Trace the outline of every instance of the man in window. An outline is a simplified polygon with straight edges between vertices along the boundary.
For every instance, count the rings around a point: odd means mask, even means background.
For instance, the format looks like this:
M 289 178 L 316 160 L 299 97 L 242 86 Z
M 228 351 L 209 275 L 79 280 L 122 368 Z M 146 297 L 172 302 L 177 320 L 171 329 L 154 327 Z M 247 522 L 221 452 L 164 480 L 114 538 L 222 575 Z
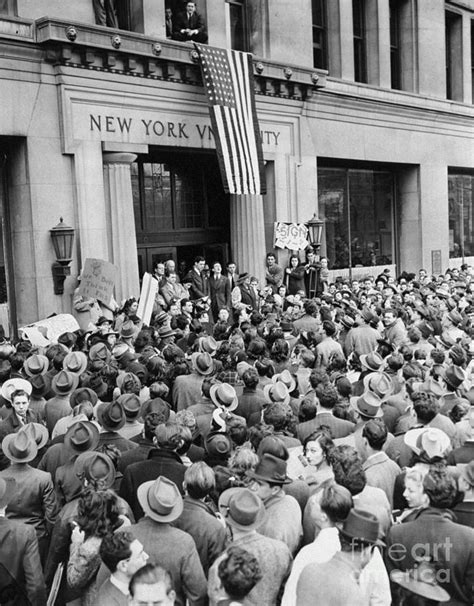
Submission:
M 118 28 L 118 24 L 117 13 L 115 4 L 116 4 L 115 0 L 93 0 L 93 5 L 96 23 L 96 24 L 113 28 Z
M 186 3 L 186 11 L 178 14 L 175 20 L 173 38 L 180 41 L 193 41 L 207 44 L 208 38 L 206 25 L 203 18 L 196 10 L 196 2 L 190 2 L 192 1 Z

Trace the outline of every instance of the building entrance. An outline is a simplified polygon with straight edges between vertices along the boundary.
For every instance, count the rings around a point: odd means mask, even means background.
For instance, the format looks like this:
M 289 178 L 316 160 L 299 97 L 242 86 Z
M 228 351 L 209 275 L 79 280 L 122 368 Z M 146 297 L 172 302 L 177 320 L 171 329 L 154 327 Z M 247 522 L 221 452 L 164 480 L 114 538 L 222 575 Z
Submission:
M 229 228 L 230 222 L 229 197 L 223 190 L 217 160 L 214 154 L 195 152 L 178 153 L 161 149 L 140 158 L 132 166 L 132 185 L 140 277 L 145 272 L 152 272 L 157 263 L 170 259 L 174 260 L 181 273 L 191 268 L 195 257 L 202 254 L 210 264 L 216 260 L 224 264 L 229 260 Z

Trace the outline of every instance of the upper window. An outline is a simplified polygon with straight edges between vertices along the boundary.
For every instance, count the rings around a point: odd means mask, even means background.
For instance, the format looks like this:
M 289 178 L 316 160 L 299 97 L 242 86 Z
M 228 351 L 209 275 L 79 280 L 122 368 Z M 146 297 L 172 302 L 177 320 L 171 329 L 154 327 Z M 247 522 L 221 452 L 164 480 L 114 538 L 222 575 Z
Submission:
M 366 35 L 365 12 L 365 4 L 364 0 L 352 0 L 353 12 L 353 31 L 354 53 L 354 76 L 356 82 L 367 82 L 367 69 L 366 46 Z
M 401 89 L 401 75 L 400 40 L 400 4 L 399 0 L 390 0 L 389 8 L 390 10 L 390 56 L 391 78 L 391 87 L 394 89 Z
M 326 0 L 312 0 L 312 29 L 313 51 L 313 65 L 315 68 L 328 69 L 327 44 L 327 23 Z
M 249 51 L 247 19 L 245 0 L 226 0 L 226 6 L 227 38 L 228 47 L 234 50 L 241 51 Z
M 0 14 L 15 15 L 17 14 L 17 4 L 16 0 L 0 0 Z
M 449 254 L 450 258 L 464 258 L 466 256 L 474 256 L 474 198 L 473 194 L 474 176 L 470 175 L 454 174 L 449 174 L 448 181 L 449 219 Z
M 446 93 L 447 99 L 462 101 L 462 67 L 463 63 L 462 48 L 462 15 L 451 11 L 445 11 L 445 18 L 446 50 Z
M 474 19 L 472 19 L 471 22 L 471 68 L 472 80 L 471 78 L 472 84 L 472 102 L 474 105 Z

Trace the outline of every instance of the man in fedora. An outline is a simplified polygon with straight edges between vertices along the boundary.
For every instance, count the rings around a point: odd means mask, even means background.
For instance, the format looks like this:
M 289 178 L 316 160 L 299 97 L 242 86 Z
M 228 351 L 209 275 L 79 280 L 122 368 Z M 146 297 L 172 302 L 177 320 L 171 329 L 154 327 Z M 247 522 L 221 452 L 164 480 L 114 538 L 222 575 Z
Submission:
M 263 502 L 265 507 L 265 515 L 262 522 L 258 528 L 259 532 L 265 536 L 283 541 L 293 555 L 299 546 L 302 534 L 302 520 L 301 509 L 295 498 L 284 493 L 283 486 L 292 482 L 286 475 L 287 462 L 268 453 L 264 453 L 260 459 L 254 471 L 248 472 L 248 476 L 251 480 L 249 487 Z
M 218 504 L 220 512 L 232 534 L 232 542 L 231 547 L 240 547 L 248 552 L 257 559 L 262 573 L 262 578 L 249 593 L 245 603 L 262 606 L 269 606 L 278 603 L 278 597 L 284 582 L 289 574 L 291 563 L 291 555 L 287 546 L 281 541 L 262 535 L 258 529 L 265 517 L 265 507 L 258 495 L 247 488 L 231 488 L 226 490 L 220 495 Z M 209 595 L 215 594 L 220 586 L 218 571 L 221 563 L 227 556 L 228 550 L 216 560 L 210 569 L 208 579 Z
M 375 372 L 382 371 L 385 362 L 378 352 L 372 351 L 371 353 L 360 355 L 361 372 L 357 381 L 353 384 L 352 393 L 355 396 L 361 396 L 365 390 L 364 379 L 367 375 Z
M 15 495 L 15 480 L 0 478 L 0 546 L 0 587 L 1 603 L 7 606 L 41 606 L 46 604 L 46 593 L 36 534 L 33 526 L 16 520 L 9 519 L 6 514 L 6 508 Z
M 184 492 L 183 485 L 185 467 L 177 451 L 183 444 L 181 428 L 177 423 L 169 421 L 157 426 L 155 430 L 154 444 L 155 448 L 151 449 L 146 460 L 128 465 L 125 470 L 120 489 L 120 494 L 129 504 L 137 520 L 143 516 L 143 511 L 136 492 L 144 482 L 153 481 L 159 476 L 165 477 L 176 484 L 180 491 Z
M 325 604 L 333 606 L 344 606 L 348 604 L 352 606 L 364 606 L 370 603 L 370 594 L 364 590 L 362 583 L 358 582 L 361 574 L 370 561 L 374 547 L 378 539 L 379 524 L 376 517 L 368 511 L 357 509 L 352 509 L 339 532 L 339 537 L 341 548 L 328 562 L 308 564 L 303 570 L 298 580 L 296 594 L 296 603 L 300 606 L 309 606 L 315 604 Z
M 464 371 L 461 367 L 454 365 L 450 365 L 445 369 L 443 379 L 447 392 L 440 398 L 440 411 L 442 414 L 447 416 L 454 406 L 458 403 L 466 400 L 460 396 L 459 390 L 466 378 L 466 375 Z
M 175 410 L 181 410 L 187 408 L 191 405 L 196 403 L 201 397 L 202 383 L 204 378 L 210 376 L 214 371 L 213 359 L 208 352 L 196 352 L 191 355 L 191 362 L 192 370 L 191 374 L 178 376 L 174 382 L 172 390 L 172 399 Z
M 207 599 L 206 586 L 206 580 L 194 541 L 190 535 L 170 525 L 181 516 L 183 509 L 183 499 L 175 483 L 162 475 L 154 480 L 144 482 L 138 487 L 137 496 L 145 515 L 137 524 L 131 526 L 129 530 L 132 535 L 142 543 L 143 547 L 153 562 L 166 568 L 170 572 L 174 588 L 176 592 L 176 605 L 183 606 L 187 600 L 194 605 L 204 605 Z
M 59 511 L 51 475 L 46 472 L 34 468 L 29 465 L 37 456 L 38 446 L 32 435 L 23 428 L 16 433 L 7 435 L 2 442 L 2 448 L 3 452 L 10 462 L 10 466 L 0 473 L 0 478 L 15 480 L 14 495 L 7 508 L 7 517 L 32 525 L 36 531 L 41 558 L 43 562 L 46 556 L 50 534 L 54 525 Z
M 466 605 L 474 603 L 474 529 L 456 523 L 453 514 L 449 511 L 457 501 L 458 489 L 455 480 L 446 468 L 432 466 L 423 481 L 423 488 L 429 499 L 429 506 L 419 510 L 411 521 L 392 526 L 387 536 L 387 556 L 386 561 L 389 571 L 397 570 L 404 571 L 414 568 L 417 557 L 432 558 L 437 564 L 439 584 L 450 594 L 452 604 Z
M 45 417 L 48 430 L 51 435 L 56 424 L 59 419 L 72 413 L 70 402 L 70 394 L 78 387 L 79 381 L 78 375 L 65 370 L 61 370 L 54 377 L 52 381 L 52 389 L 55 395 L 46 402 L 45 409 Z
M 126 420 L 124 426 L 119 431 L 120 435 L 129 440 L 134 437 L 140 434 L 143 428 L 143 424 L 140 417 L 141 409 L 141 405 L 140 398 L 134 393 L 125 393 L 117 398 L 117 402 L 123 406 Z
M 120 430 L 125 426 L 126 418 L 125 411 L 123 405 L 117 400 L 114 401 L 101 403 L 97 408 L 97 419 L 101 427 L 99 441 L 99 448 L 106 445 L 116 447 L 121 453 L 126 452 L 137 447 L 137 444 L 126 438 L 121 435 Z

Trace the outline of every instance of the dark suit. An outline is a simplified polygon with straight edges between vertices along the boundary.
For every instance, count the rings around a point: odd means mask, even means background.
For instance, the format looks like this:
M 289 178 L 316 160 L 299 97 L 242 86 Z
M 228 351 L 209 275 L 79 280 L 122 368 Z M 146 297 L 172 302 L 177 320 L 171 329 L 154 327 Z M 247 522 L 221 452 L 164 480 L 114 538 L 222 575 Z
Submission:
M 184 473 L 186 469 L 177 453 L 170 451 L 158 449 L 152 449 L 147 460 L 130 465 L 124 470 L 124 475 L 120 489 L 120 496 L 128 502 L 136 519 L 142 518 L 144 514 L 137 497 L 137 490 L 140 485 L 148 481 L 155 480 L 160 476 L 164 476 L 175 483 L 180 491 L 183 492 L 183 487 Z
M 209 281 L 203 272 L 199 273 L 193 268 L 187 275 L 187 279 L 191 279 L 191 286 L 189 291 L 191 300 L 199 299 L 209 295 Z
M 331 435 L 333 439 L 346 437 L 352 433 L 355 428 L 355 424 L 349 421 L 337 418 L 330 412 L 325 411 L 320 413 L 313 419 L 299 424 L 297 430 L 298 437 L 303 444 L 305 439 L 314 432 L 324 426 L 328 427 Z
M 213 274 L 209 280 L 211 303 L 211 308 L 214 320 L 217 321 L 219 310 L 224 307 L 230 310 L 231 306 L 231 292 L 229 280 L 221 275 L 218 279 Z
M 37 538 L 33 527 L 19 522 L 0 517 L 0 564 L 3 568 L 0 583 L 0 603 L 9 606 L 21 606 L 29 604 L 33 606 L 44 606 L 46 602 L 46 593 L 39 554 Z M 14 593 L 11 602 L 2 597 L 8 595 L 3 593 L 8 584 Z M 20 594 L 26 594 L 25 600 Z M 8 574 L 11 578 L 9 583 Z
M 122 593 L 116 586 L 112 584 L 109 578 L 101 585 L 96 596 L 94 604 L 97 606 L 126 606 L 129 604 L 127 596 Z
M 415 556 L 421 557 L 423 551 L 437 562 L 437 567 L 440 571 L 437 576 L 438 583 L 450 594 L 451 600 L 446 604 L 457 605 L 471 605 L 474 601 L 474 530 L 453 522 L 453 514 L 448 510 L 438 509 L 429 507 L 419 511 L 414 521 L 392 526 L 387 536 L 387 567 L 389 572 L 394 569 L 405 571 L 413 568 L 415 564 Z
M 174 32 L 173 33 L 173 39 L 181 41 L 194 41 L 203 43 L 207 42 L 208 38 L 206 25 L 201 15 L 195 11 L 192 15 L 188 16 L 188 12 L 179 13 L 176 18 L 173 25 Z M 189 35 L 181 31 L 186 29 L 193 30 L 198 30 L 198 34 Z

